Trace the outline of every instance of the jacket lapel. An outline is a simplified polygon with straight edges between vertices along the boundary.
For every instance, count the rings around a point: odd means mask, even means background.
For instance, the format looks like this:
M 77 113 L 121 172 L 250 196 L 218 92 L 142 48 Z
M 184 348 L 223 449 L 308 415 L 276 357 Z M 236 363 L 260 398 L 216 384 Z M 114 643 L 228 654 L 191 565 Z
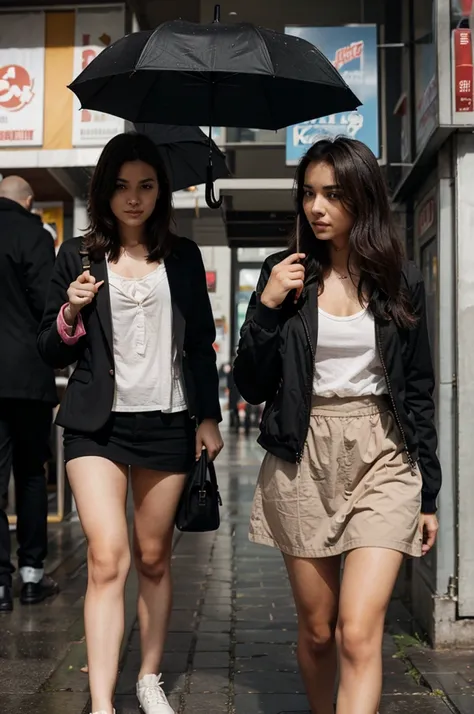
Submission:
M 100 288 L 96 298 L 96 308 L 99 319 L 110 353 L 113 354 L 113 337 L 109 285 L 106 258 L 97 262 L 91 260 L 91 266 L 90 273 L 95 277 L 97 282 L 104 281 L 104 285 Z

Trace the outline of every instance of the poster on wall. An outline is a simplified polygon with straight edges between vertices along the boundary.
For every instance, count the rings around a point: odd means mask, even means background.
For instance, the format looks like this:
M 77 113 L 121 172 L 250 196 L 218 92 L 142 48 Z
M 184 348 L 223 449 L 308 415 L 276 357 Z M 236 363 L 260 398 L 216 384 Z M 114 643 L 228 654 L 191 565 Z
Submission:
M 34 204 L 34 212 L 39 215 L 43 223 L 45 229 L 51 234 L 56 252 L 57 252 L 64 239 L 64 206 L 62 202 L 44 203 L 40 202 Z
M 45 18 L 43 12 L 24 12 L 20 14 L 1 14 L 0 19 L 0 149 L 18 146 L 42 147 L 43 141 L 44 79 L 45 49 Z
M 125 11 L 123 6 L 101 9 L 76 9 L 74 60 L 74 77 L 78 76 L 100 52 L 124 35 L 125 29 Z M 86 147 L 103 146 L 117 134 L 124 131 L 124 120 L 101 112 L 81 110 L 79 101 L 75 97 L 74 102 L 73 127 L 73 146 L 78 147 Z
M 378 76 L 377 25 L 352 25 L 335 27 L 286 27 L 285 32 L 305 39 L 320 49 L 336 68 L 363 104 L 357 111 L 344 112 L 298 124 L 287 128 L 286 147 L 286 162 L 289 166 L 296 165 L 307 150 L 317 139 L 346 135 L 364 142 L 373 151 L 376 156 L 380 157 Z

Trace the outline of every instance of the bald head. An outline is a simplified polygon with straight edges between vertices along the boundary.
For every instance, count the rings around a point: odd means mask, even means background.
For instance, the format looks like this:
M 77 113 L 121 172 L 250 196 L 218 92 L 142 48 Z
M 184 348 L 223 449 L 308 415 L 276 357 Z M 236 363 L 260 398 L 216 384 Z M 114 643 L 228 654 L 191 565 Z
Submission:
M 18 176 L 10 176 L 3 179 L 0 183 L 0 198 L 6 198 L 14 201 L 18 203 L 28 210 L 31 210 L 34 196 L 31 186 L 22 178 Z

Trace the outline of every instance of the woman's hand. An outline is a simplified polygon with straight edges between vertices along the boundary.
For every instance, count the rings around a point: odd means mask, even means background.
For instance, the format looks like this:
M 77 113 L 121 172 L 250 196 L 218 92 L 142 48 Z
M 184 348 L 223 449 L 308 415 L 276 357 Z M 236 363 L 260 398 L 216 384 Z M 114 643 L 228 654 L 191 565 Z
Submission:
M 205 419 L 199 426 L 196 435 L 196 460 L 199 460 L 201 453 L 204 448 L 207 450 L 210 460 L 213 461 L 218 456 L 224 445 L 217 422 L 212 419 Z
M 271 272 L 270 277 L 261 296 L 261 303 L 272 309 L 278 308 L 284 301 L 290 291 L 296 290 L 295 302 L 297 302 L 303 290 L 305 275 L 305 267 L 297 261 L 301 260 L 305 258 L 305 254 L 301 253 L 296 253 L 289 256 L 279 263 L 274 266 Z
M 439 523 L 436 514 L 421 514 L 420 519 L 420 531 L 423 538 L 422 551 L 422 555 L 425 556 L 433 546 L 436 540 L 439 527 Z
M 90 275 L 89 271 L 84 271 L 75 281 L 70 284 L 67 293 L 69 302 L 64 312 L 64 318 L 67 324 L 72 326 L 82 308 L 91 303 L 95 297 L 100 287 L 103 285 L 104 281 L 96 282 L 95 277 Z

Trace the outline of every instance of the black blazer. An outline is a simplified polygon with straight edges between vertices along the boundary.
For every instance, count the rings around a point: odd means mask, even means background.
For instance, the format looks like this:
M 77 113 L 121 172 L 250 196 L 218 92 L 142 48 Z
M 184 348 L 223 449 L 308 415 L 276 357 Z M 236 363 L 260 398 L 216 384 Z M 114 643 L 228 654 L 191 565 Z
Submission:
M 53 369 L 44 363 L 39 353 L 36 342 L 38 329 L 44 310 L 47 292 L 54 266 L 55 256 L 53 237 L 44 229 L 40 218 L 26 210 L 19 204 L 6 198 L 0 199 L 0 398 L 36 400 L 54 404 L 58 402 Z
M 61 307 L 67 300 L 67 288 L 83 271 L 79 252 L 82 239 L 76 238 L 64 242 L 59 252 L 38 337 L 38 346 L 43 359 L 53 367 L 62 368 L 77 362 L 55 422 L 64 427 L 88 433 L 96 432 L 106 423 L 112 410 L 114 395 L 114 369 L 112 324 L 106 260 L 91 261 L 91 273 L 98 281 L 105 280 L 92 304 L 81 311 L 87 333 L 75 345 L 69 346 L 62 342 L 57 330 L 56 320 Z M 165 261 L 172 301 L 174 337 L 182 367 L 189 411 L 199 422 L 207 418 L 221 421 L 215 351 L 213 345 L 216 336 L 215 326 L 207 290 L 204 266 L 199 248 L 193 241 L 177 237 L 173 252 Z

